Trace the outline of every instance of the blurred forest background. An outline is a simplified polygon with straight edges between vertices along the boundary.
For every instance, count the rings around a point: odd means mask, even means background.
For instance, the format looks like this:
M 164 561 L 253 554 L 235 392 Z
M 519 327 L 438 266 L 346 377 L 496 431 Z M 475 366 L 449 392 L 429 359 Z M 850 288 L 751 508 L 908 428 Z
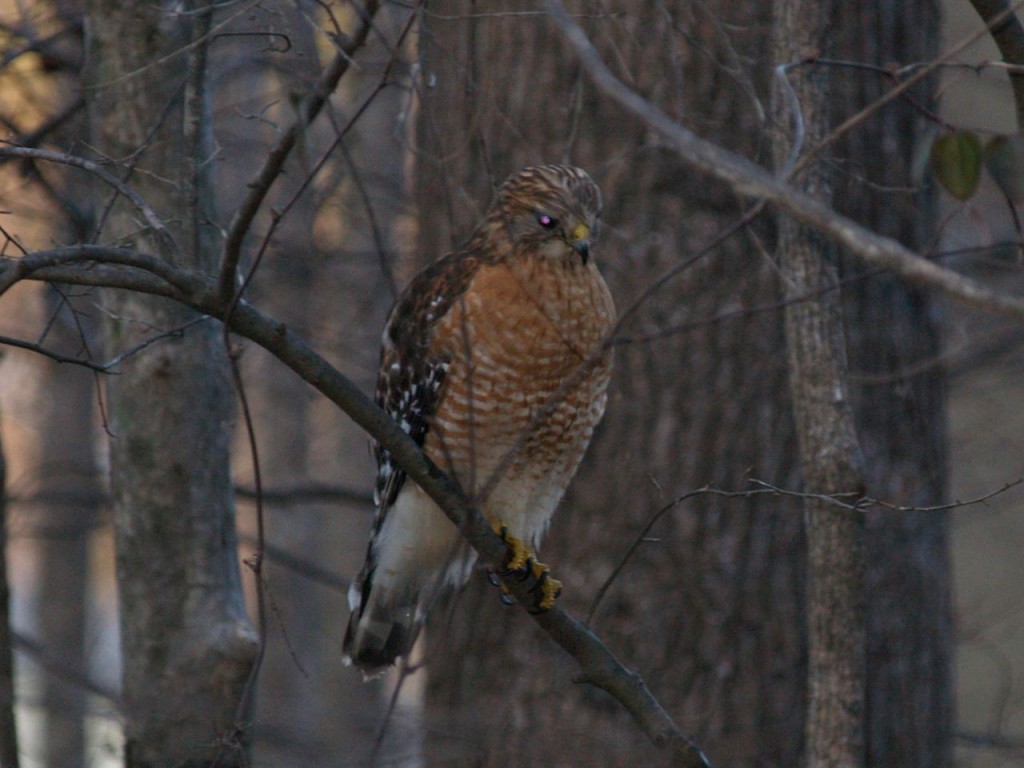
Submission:
M 525 164 L 570 160 L 591 172 L 605 194 L 604 228 L 596 253 L 620 308 L 627 306 L 667 269 L 696 254 L 746 208 L 726 186 L 697 176 L 593 88 L 538 2 L 380 3 L 368 35 L 318 117 L 299 131 L 294 148 L 241 246 L 244 270 L 259 262 L 245 298 L 293 330 L 368 392 L 374 385 L 380 328 L 397 290 L 429 259 L 459 244 L 480 218 L 497 183 Z M 373 470 L 365 434 L 339 410 L 255 344 L 234 340 L 258 446 L 265 525 L 266 650 L 249 731 L 255 766 L 453 765 L 645 765 L 657 762 L 642 733 L 605 695 L 573 684 L 564 655 L 518 611 L 502 607 L 482 576 L 440 612 L 420 650 L 427 665 L 399 683 L 397 674 L 366 684 L 341 664 L 347 586 L 365 551 Z M 105 373 L 6 344 L 0 360 L 0 411 L 21 767 L 94 768 L 123 764 L 121 656 L 111 497 L 109 383 L 139 359 L 167 354 L 206 323 L 140 327 L 132 309 L 86 287 L 24 282 L 3 296 L 0 333 L 66 356 L 116 364 Z M 565 585 L 564 605 L 586 618 L 598 589 L 655 512 L 696 488 L 749 490 L 751 479 L 801 488 L 787 386 L 773 223 L 763 216 L 647 299 L 623 330 L 608 415 L 545 544 L 545 558 Z M 628 667 L 639 670 L 674 717 L 718 765 L 795 766 L 802 751 L 805 660 L 801 504 L 792 498 L 702 496 L 666 510 L 588 620 Z M 1018 766 L 1024 759 L 1024 528 L 1019 487 L 979 504 L 945 512 L 875 510 L 870 515 L 868 764 L 876 766 Z M 918 508 L 987 496 L 1024 477 L 1020 326 L 933 297 L 843 257 L 841 263 L 850 375 L 871 496 Z M 945 197 L 913 168 L 936 124 L 925 112 L 987 135 L 1017 132 L 1006 71 L 950 65 L 912 90 L 916 105 L 899 100 L 863 123 L 833 151 L 837 207 L 875 229 L 1008 292 L 1020 288 L 1019 235 L 1005 200 L 988 180 L 966 204 Z M 688 127 L 760 162 L 770 163 L 771 4 L 749 0 L 713 2 L 567 3 L 618 75 Z M 213 142 L 214 238 L 224 239 L 253 179 L 328 65 L 368 21 L 351 3 L 224 2 L 213 16 L 208 65 Z M 89 87 L 118 97 L 120 82 L 83 80 L 85 28 L 104 19 L 99 1 L 84 9 L 74 0 L 0 0 L 0 132 L 6 141 L 101 160 L 156 196 L 164 180 L 148 165 L 147 148 L 105 159 L 88 128 Z M 7 257 L 64 243 L 118 240 L 133 235 L 106 222 L 106 200 L 82 171 L 49 161 L 5 159 L 0 166 L 0 241 Z M 968 1 L 849 2 L 838 17 L 835 59 L 878 66 L 931 60 L 982 25 Z M 257 534 L 253 461 L 243 421 L 235 416 L 231 457 L 240 560 L 252 558 Z M 833 65 L 834 124 L 887 92 L 886 72 Z M 963 64 L 999 59 L 985 37 L 953 58 Z M 175 86 L 184 64 L 169 57 L 150 68 Z M 110 345 L 110 326 L 131 324 L 139 342 Z M 240 567 L 250 614 L 258 605 L 252 572 Z

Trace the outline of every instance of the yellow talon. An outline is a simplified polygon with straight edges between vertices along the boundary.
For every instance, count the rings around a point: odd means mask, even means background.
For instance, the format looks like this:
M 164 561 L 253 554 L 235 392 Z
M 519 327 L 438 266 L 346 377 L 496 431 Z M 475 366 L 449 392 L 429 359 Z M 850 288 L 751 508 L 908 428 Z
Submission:
M 529 564 L 530 570 L 536 582 L 535 591 L 539 586 L 540 596 L 532 613 L 541 613 L 551 609 L 562 590 L 561 582 L 551 577 L 549 566 L 532 559 Z
M 530 590 L 536 594 L 539 590 L 539 598 L 531 612 L 540 613 L 551 609 L 562 590 L 562 583 L 551 577 L 549 567 L 537 561 L 534 552 L 519 539 L 509 532 L 507 526 L 499 523 L 494 528 L 508 548 L 509 557 L 505 564 L 505 570 L 501 573 L 514 572 L 521 572 L 520 581 L 531 576 L 535 583 Z M 504 596 L 508 594 L 507 588 L 499 582 Z
M 501 525 L 499 530 L 497 530 L 503 541 L 509 549 L 509 558 L 504 567 L 508 570 L 519 570 L 524 569 L 529 561 L 533 558 L 533 554 L 529 548 L 518 538 L 510 534 L 506 526 Z
M 549 610 L 554 606 L 556 599 L 562 591 L 562 585 L 560 581 L 550 577 L 541 582 L 542 599 L 537 603 L 539 611 L 545 611 Z

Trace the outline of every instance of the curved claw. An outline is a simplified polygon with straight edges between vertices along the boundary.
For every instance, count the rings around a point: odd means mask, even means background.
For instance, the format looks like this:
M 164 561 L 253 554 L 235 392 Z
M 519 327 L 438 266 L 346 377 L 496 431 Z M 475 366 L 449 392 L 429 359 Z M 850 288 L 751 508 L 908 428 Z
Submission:
M 529 610 L 531 614 L 543 613 L 551 609 L 562 590 L 561 582 L 551 577 L 549 568 L 545 564 L 535 562 L 533 572 L 538 582 L 530 589 L 532 593 L 539 593 L 537 603 Z
M 493 586 L 499 588 L 500 592 L 499 599 L 504 606 L 513 606 L 518 604 L 515 598 L 510 594 L 506 585 L 501 580 L 499 574 L 490 570 L 486 570 L 486 576 L 489 583 Z

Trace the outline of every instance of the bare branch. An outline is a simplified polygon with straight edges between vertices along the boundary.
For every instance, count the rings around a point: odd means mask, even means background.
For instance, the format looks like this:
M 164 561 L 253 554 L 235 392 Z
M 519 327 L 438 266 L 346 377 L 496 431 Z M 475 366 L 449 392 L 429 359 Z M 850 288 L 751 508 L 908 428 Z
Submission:
M 788 490 L 756 478 L 750 478 L 748 482 L 759 487 L 753 489 L 732 491 L 705 486 L 681 494 L 653 512 L 595 594 L 587 613 L 585 624 L 591 625 L 594 616 L 607 591 L 624 570 L 629 561 L 649 535 L 655 524 L 667 514 L 691 499 L 702 496 L 716 496 L 728 499 L 747 499 L 759 496 L 789 497 L 801 500 L 814 500 L 850 511 L 880 508 L 899 513 L 916 512 L 942 512 L 955 510 L 986 503 L 992 499 L 1024 483 L 1024 477 L 1005 483 L 1002 487 L 977 497 L 965 500 L 957 500 L 947 504 L 928 506 L 899 505 L 854 493 L 843 493 L 833 494 Z
M 1024 738 L 1017 738 L 1005 736 L 997 733 L 993 734 L 968 731 L 959 731 L 954 735 L 964 746 L 970 748 L 1000 751 L 1018 755 L 1024 758 Z
M 148 224 L 162 239 L 164 244 L 169 245 L 175 253 L 179 252 L 178 245 L 157 214 L 133 188 L 95 162 L 64 153 L 16 146 L 3 142 L 0 145 L 0 158 L 9 157 L 24 158 L 49 161 L 79 168 L 93 174 L 127 198 L 143 216 Z
M 911 506 L 899 505 L 866 496 L 862 497 L 856 494 L 826 494 L 810 492 L 801 492 L 779 488 L 763 480 L 751 479 L 751 483 L 762 487 L 763 491 L 733 492 L 726 492 L 710 489 L 706 492 L 722 495 L 742 495 L 751 493 L 768 492 L 776 495 L 817 500 L 849 510 L 879 507 L 896 512 L 937 512 L 948 511 L 986 503 L 990 500 L 1024 483 L 1024 477 L 1007 482 L 1000 488 L 977 497 L 965 500 L 957 500 L 947 504 L 927 506 Z M 844 500 L 851 497 L 855 499 L 853 503 Z
M 500 570 L 507 557 L 506 547 L 479 510 L 471 504 L 458 484 L 426 457 L 412 439 L 350 380 L 332 367 L 285 326 L 266 318 L 245 302 L 239 304 L 231 317 L 232 330 L 260 344 L 336 404 L 385 448 L 411 479 L 431 497 L 459 529 L 485 562 L 495 570 Z M 702 753 L 679 729 L 646 687 L 638 675 L 625 669 L 598 638 L 558 605 L 551 610 L 534 616 L 538 624 L 577 661 L 581 669 L 581 679 L 604 689 L 622 703 L 655 744 L 673 753 L 681 765 L 695 768 L 710 765 Z M 511 578 L 506 584 L 514 597 L 524 606 L 531 604 L 529 590 L 535 585 Z M 216 312 L 215 299 L 207 290 L 198 295 L 197 309 Z
M 58 112 L 48 118 L 41 124 L 30 132 L 17 136 L 13 143 L 22 147 L 34 147 L 67 122 L 85 107 L 84 97 L 78 96 Z
M 764 200 L 844 246 L 869 264 L 889 270 L 916 284 L 936 289 L 957 301 L 985 312 L 1001 315 L 1019 321 L 1024 320 L 1024 299 L 989 289 L 977 281 L 932 263 L 893 239 L 882 236 L 837 213 L 829 206 L 798 190 L 751 161 L 701 138 L 673 120 L 613 75 L 579 26 L 567 17 L 558 0 L 546 0 L 552 17 L 578 55 L 581 63 L 599 89 L 657 133 L 686 162 L 700 171 L 723 181 L 741 196 Z
M 236 277 L 243 239 L 248 231 L 271 187 L 282 171 L 284 164 L 304 130 L 318 114 L 352 63 L 352 57 L 364 44 L 373 25 L 373 20 L 380 6 L 379 0 L 368 0 L 361 15 L 362 22 L 356 33 L 346 40 L 322 74 L 313 91 L 299 106 L 296 119 L 270 151 L 266 160 L 254 179 L 248 185 L 250 191 L 233 216 L 224 246 L 219 282 L 221 295 L 224 300 L 234 293 Z
M 592 625 L 593 618 L 605 594 L 624 569 L 628 562 L 646 539 L 653 526 L 669 512 L 684 502 L 697 496 L 715 492 L 706 486 L 694 491 L 684 493 L 663 506 L 651 515 L 642 529 L 638 532 L 631 545 L 623 554 L 619 561 L 597 591 L 588 610 L 585 621 L 588 626 Z
M 49 673 L 59 677 L 88 692 L 104 699 L 114 706 L 116 711 L 121 711 L 123 702 L 117 692 L 101 684 L 49 653 L 41 642 L 19 632 L 12 632 L 13 645 L 20 651 L 34 657 L 36 663 Z
M 176 283 L 186 274 L 160 258 L 129 249 L 106 246 L 82 244 L 55 249 L 35 252 L 29 257 L 18 259 L 0 259 L 0 297 L 17 281 L 35 276 L 36 271 L 84 262 L 103 263 L 135 268 L 157 278 L 170 287 L 181 289 L 183 284 Z M 78 284 L 89 285 L 105 284 L 76 279 L 72 281 Z M 54 280 L 51 273 L 46 279 Z M 124 287 L 118 285 L 109 287 Z M 152 292 L 141 287 L 146 292 Z
M 118 266 L 98 265 L 85 267 L 72 263 L 34 269 L 28 277 L 33 280 L 50 283 L 64 283 L 85 286 L 119 289 L 176 299 L 182 294 L 169 285 L 164 281 L 143 270 Z M 4 281 L 3 269 L 0 269 L 0 284 Z
M 36 353 L 62 364 L 70 364 L 84 367 L 99 372 L 106 370 L 102 365 L 79 357 L 66 355 L 46 348 L 40 344 L 8 336 L 0 335 L 0 345 L 12 347 Z
M 372 508 L 373 500 L 371 493 L 341 486 L 311 483 L 297 485 L 262 489 L 262 498 L 265 503 L 285 506 L 314 503 L 353 504 Z M 251 500 L 256 497 L 256 488 L 247 486 L 235 486 L 235 495 L 242 499 Z

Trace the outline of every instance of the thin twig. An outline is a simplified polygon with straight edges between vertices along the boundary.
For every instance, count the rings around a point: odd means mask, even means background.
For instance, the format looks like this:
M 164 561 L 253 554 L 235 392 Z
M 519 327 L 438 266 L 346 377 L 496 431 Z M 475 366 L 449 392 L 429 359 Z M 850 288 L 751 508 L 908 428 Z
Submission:
M 592 626 L 593 618 L 607 591 L 622 572 L 628 562 L 646 539 L 652 527 L 667 513 L 687 500 L 696 496 L 710 492 L 708 486 L 684 494 L 666 504 L 650 516 L 647 522 L 634 538 L 632 543 L 623 554 L 619 561 L 597 591 L 588 610 L 585 620 L 586 626 Z
M 130 200 L 135 207 L 143 216 L 152 229 L 164 240 L 164 244 L 170 245 L 175 253 L 179 252 L 178 245 L 157 214 L 135 190 L 98 163 L 65 153 L 33 148 L 15 146 L 0 139 L 0 158 L 11 157 L 50 161 L 82 169 L 94 175 Z
M 790 497 L 802 500 L 816 500 L 851 511 L 879 508 L 898 513 L 919 512 L 944 512 L 982 504 L 1024 483 L 1024 478 L 1006 482 L 1002 487 L 977 497 L 939 505 L 924 506 L 898 505 L 873 498 L 860 496 L 856 493 L 840 494 L 826 494 L 788 490 L 755 478 L 750 478 L 749 482 L 759 488 L 737 491 L 730 491 L 706 486 L 681 494 L 651 514 L 647 521 L 634 537 L 632 542 L 595 594 L 587 613 L 585 624 L 592 626 L 593 617 L 608 590 L 625 569 L 626 565 L 647 538 L 653 526 L 667 514 L 685 502 L 697 497 L 710 495 L 731 499 L 747 499 L 759 496 Z M 855 499 L 852 504 L 844 499 L 851 497 Z
M 22 633 L 15 631 L 11 633 L 14 647 L 19 651 L 34 657 L 35 661 L 47 672 L 89 693 L 104 699 L 112 705 L 115 713 L 123 710 L 123 701 L 116 691 L 98 682 L 79 670 L 66 663 L 61 659 L 54 657 L 41 642 Z
M 34 147 L 44 139 L 63 125 L 85 107 L 84 97 L 78 96 L 60 111 L 49 117 L 41 124 L 30 132 L 18 136 L 11 143 L 21 147 L 29 148 Z
M 349 169 L 349 174 L 359 195 L 370 228 L 376 251 L 378 262 L 392 301 L 397 300 L 398 290 L 397 284 L 381 228 L 377 219 L 373 203 L 362 180 L 360 171 L 346 144 L 342 141 L 340 145 L 342 156 Z
M 41 344 L 6 336 L 0 336 L 0 344 L 37 353 L 58 363 L 83 367 L 98 373 L 110 373 L 125 360 L 139 353 L 160 341 L 170 338 L 180 338 L 186 330 L 195 325 L 209 320 L 209 316 L 198 316 L 176 327 L 159 333 L 124 351 L 104 362 L 96 362 L 87 357 L 66 355 L 47 348 Z
M 816 500 L 851 511 L 880 507 L 891 511 L 903 513 L 910 512 L 942 512 L 985 503 L 993 498 L 1006 492 L 1024 482 L 1024 478 L 1006 482 L 1001 488 L 974 498 L 963 501 L 959 500 L 946 504 L 927 506 L 906 506 L 894 504 L 871 497 L 861 496 L 854 493 L 842 494 L 826 494 L 788 490 L 773 485 L 764 480 L 750 479 L 751 483 L 760 486 L 764 491 L 775 495 L 792 497 L 807 500 Z M 726 492 L 712 490 L 708 492 L 726 496 Z M 843 500 L 849 497 L 857 499 L 853 503 Z
M 365 44 L 380 4 L 378 0 L 367 0 L 361 25 L 336 54 L 315 85 L 312 93 L 300 103 L 296 118 L 268 154 L 266 160 L 254 179 L 248 184 L 249 192 L 233 216 L 224 245 L 219 280 L 221 295 L 225 302 L 234 291 L 242 243 L 273 184 L 280 174 L 297 141 L 320 111 L 352 63 L 352 56 Z

